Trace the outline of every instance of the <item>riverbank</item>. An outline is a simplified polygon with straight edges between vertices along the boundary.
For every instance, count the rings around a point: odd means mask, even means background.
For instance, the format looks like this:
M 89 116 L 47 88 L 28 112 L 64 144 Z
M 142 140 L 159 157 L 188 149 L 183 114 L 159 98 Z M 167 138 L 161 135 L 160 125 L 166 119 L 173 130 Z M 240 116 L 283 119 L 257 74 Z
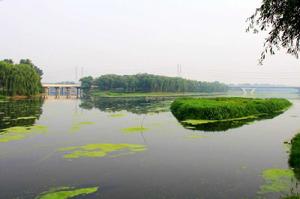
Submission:
M 291 141 L 291 147 L 289 160 L 289 164 L 294 170 L 295 174 L 298 179 L 300 179 L 300 134 L 299 132 Z
M 210 95 L 221 95 L 225 93 L 208 93 L 190 92 L 185 92 L 187 93 L 179 92 L 135 92 L 131 93 L 113 92 L 103 92 L 95 91 L 90 93 L 90 95 L 94 97 L 98 97 L 117 98 L 125 98 L 144 97 L 181 97 L 204 96 L 209 94 Z
M 0 95 L 0 101 L 15 100 L 19 100 L 30 99 L 39 98 L 43 96 L 40 94 L 37 95 L 31 96 L 22 96 L 18 95 L 14 96 L 6 96 Z
M 228 98 L 192 98 L 178 99 L 173 102 L 171 106 L 171 110 L 174 115 L 177 119 L 181 121 L 198 120 L 198 123 L 204 123 L 220 121 L 231 120 L 236 120 L 254 118 L 259 117 L 264 115 L 268 115 L 283 111 L 288 108 L 292 105 L 288 100 L 284 99 L 278 99 L 274 98 L 268 99 L 242 98 L 238 98 L 230 97 Z

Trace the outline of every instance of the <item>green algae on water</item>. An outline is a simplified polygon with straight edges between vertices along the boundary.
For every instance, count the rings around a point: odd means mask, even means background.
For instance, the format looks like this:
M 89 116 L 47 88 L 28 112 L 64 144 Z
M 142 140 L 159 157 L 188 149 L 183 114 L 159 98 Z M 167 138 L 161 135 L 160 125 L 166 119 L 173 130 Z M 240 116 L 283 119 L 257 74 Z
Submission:
M 137 133 L 144 132 L 149 130 L 150 129 L 139 126 L 135 126 L 137 127 L 132 127 L 124 128 L 122 129 L 123 133 L 128 134 L 133 133 Z
M 119 118 L 124 117 L 127 115 L 123 113 L 114 113 L 109 115 L 109 116 L 113 118 Z
M 70 130 L 71 132 L 75 132 L 80 131 L 80 129 L 84 126 L 96 124 L 93 122 L 86 121 L 84 122 L 80 122 L 73 124 Z
M 91 144 L 80 146 L 75 146 L 64 148 L 59 149 L 60 152 L 70 152 L 66 154 L 65 153 L 64 158 L 69 159 L 75 159 L 83 157 L 97 158 L 106 157 L 104 156 L 114 157 L 122 155 L 133 154 L 139 152 L 145 151 L 147 146 L 143 145 L 129 144 L 115 144 L 103 143 L 101 144 Z
M 98 187 L 82 188 L 76 189 L 72 187 L 62 187 L 58 188 L 55 188 L 41 194 L 34 199 L 66 199 L 73 198 L 78 196 L 82 196 L 94 193 L 98 191 Z
M 287 193 L 294 185 L 292 184 L 296 182 L 296 181 L 293 170 L 289 169 L 279 169 L 276 168 L 272 169 L 267 169 L 263 171 L 262 176 L 265 182 L 260 188 L 259 194 L 276 193 Z
M 30 127 L 21 126 L 11 127 L 3 130 L 0 134 L 0 144 L 2 141 L 2 143 L 19 140 L 25 139 L 30 133 L 44 133 L 49 129 L 45 126 L 40 125 L 36 125 L 34 126 L 28 126 Z
M 256 116 L 247 116 L 249 117 L 236 118 L 232 119 L 216 120 L 193 120 L 189 119 L 191 120 L 186 120 L 182 121 L 182 123 L 190 125 L 198 125 L 210 123 L 221 122 L 239 121 L 244 120 L 252 119 L 256 119 L 258 117 Z

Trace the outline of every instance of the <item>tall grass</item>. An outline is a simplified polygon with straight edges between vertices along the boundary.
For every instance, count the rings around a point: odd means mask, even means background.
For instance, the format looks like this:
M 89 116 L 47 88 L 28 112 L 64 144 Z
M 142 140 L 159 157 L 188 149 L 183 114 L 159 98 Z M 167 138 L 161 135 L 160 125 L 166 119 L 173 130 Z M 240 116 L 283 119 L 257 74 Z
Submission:
M 245 98 L 221 98 L 188 98 L 178 99 L 173 102 L 171 106 L 171 111 L 179 121 L 191 119 L 202 120 L 223 120 L 230 119 L 264 115 L 273 114 L 277 112 L 282 111 L 287 108 L 291 106 L 291 102 L 285 99 L 271 98 L 267 99 Z

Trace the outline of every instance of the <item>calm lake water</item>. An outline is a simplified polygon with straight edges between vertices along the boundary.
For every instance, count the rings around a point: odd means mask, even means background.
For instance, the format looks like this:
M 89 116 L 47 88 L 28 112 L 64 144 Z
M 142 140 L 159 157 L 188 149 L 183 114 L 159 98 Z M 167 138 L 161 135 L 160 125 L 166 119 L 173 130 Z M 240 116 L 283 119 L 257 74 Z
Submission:
M 0 102 L 0 127 L 3 131 L 0 135 L 0 199 L 33 199 L 42 193 L 58 187 L 72 187 L 76 188 L 99 187 L 99 191 L 76 198 L 131 199 L 166 199 L 229 198 L 233 199 L 254 198 L 279 198 L 281 193 L 261 193 L 261 188 L 266 183 L 261 173 L 267 169 L 289 169 L 288 161 L 289 155 L 283 142 L 290 140 L 300 130 L 300 96 L 296 94 L 273 95 L 273 96 L 290 98 L 294 105 L 286 112 L 272 119 L 262 120 L 221 131 L 204 131 L 187 129 L 178 122 L 169 110 L 169 105 L 173 99 L 153 99 L 149 98 L 129 99 L 98 99 L 94 101 L 86 101 L 71 99 Z M 97 153 L 88 153 L 95 150 L 94 146 L 103 150 Z M 258 96 L 266 97 L 272 96 L 267 94 Z M 83 148 L 65 148 L 74 146 Z

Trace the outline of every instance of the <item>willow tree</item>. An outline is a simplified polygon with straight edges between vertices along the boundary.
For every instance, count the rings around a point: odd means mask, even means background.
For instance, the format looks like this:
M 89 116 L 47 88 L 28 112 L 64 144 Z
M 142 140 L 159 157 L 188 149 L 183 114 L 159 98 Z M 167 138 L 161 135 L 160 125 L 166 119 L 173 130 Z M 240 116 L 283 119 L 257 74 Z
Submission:
M 264 49 L 261 54 L 260 61 L 261 64 L 266 57 L 267 53 L 273 55 L 274 53 L 282 48 L 286 49 L 287 53 L 291 54 L 297 58 L 299 57 L 300 43 L 300 0 L 263 0 L 261 5 L 249 19 L 249 26 L 246 31 L 252 31 L 255 33 L 262 31 L 267 31 L 268 35 L 265 40 L 264 45 Z
M 41 89 L 41 78 L 39 74 L 37 72 L 31 65 L 27 64 L 14 64 L 5 60 L 6 61 L 0 61 L 0 86 L 2 94 L 5 95 L 13 96 L 18 95 L 23 95 L 30 96 L 35 95 L 39 93 Z

